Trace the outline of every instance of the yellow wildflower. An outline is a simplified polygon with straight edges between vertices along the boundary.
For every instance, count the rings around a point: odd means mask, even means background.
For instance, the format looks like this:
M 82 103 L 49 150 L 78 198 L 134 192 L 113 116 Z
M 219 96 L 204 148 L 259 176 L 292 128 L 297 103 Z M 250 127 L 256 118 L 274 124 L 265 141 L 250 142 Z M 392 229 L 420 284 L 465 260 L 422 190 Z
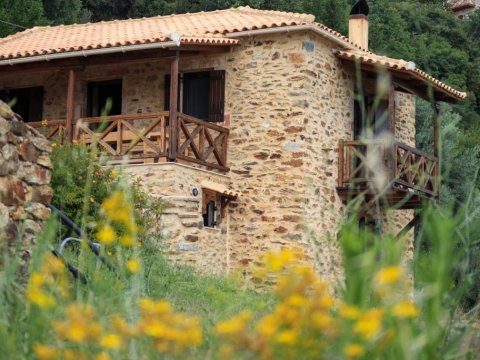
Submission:
M 361 345 L 353 343 L 354 344 L 350 344 L 344 348 L 344 354 L 349 358 L 358 358 L 364 355 L 365 354 L 365 350 L 364 349 Z
M 128 324 L 126 320 L 120 316 L 118 315 L 114 315 L 111 320 L 110 323 L 112 328 L 121 334 L 127 336 L 132 336 L 136 335 L 136 329 Z
M 288 248 L 283 248 L 280 252 L 276 253 L 271 252 L 271 253 L 266 254 L 265 258 L 267 267 L 274 271 L 280 271 L 284 267 L 291 264 L 296 261 L 300 258 L 299 252 Z
M 57 359 L 58 357 L 58 350 L 53 347 L 46 345 L 38 343 L 34 344 L 33 349 L 36 355 L 40 360 L 44 360 Z
M 295 331 L 291 330 L 285 330 L 287 331 L 283 331 L 277 335 L 275 339 L 277 343 L 288 345 L 293 345 L 297 339 L 297 334 Z
M 268 271 L 265 267 L 261 266 L 256 266 L 252 271 L 252 276 L 257 279 L 263 279 L 268 275 Z
M 144 298 L 139 301 L 139 303 L 140 307 L 145 314 L 163 315 L 168 314 L 172 312 L 171 306 L 168 302 L 164 300 L 154 301 L 148 298 Z
M 390 266 L 382 268 L 380 271 L 379 270 L 375 276 L 375 281 L 379 286 L 393 284 L 397 282 L 401 279 L 403 272 L 401 267 L 399 266 Z
M 39 289 L 32 288 L 27 290 L 27 299 L 32 303 L 40 307 L 41 308 L 50 308 L 55 306 L 56 302 L 54 298 L 54 297 L 49 294 L 47 294 L 41 290 Z
M 251 319 L 252 315 L 249 311 L 245 311 L 229 320 L 217 324 L 216 329 L 217 333 L 221 335 L 230 335 L 235 334 L 245 329 L 250 319 Z
M 65 333 L 65 337 L 69 340 L 73 342 L 79 343 L 83 342 L 86 338 L 87 336 L 86 327 L 81 324 L 71 324 L 67 329 Z
M 311 319 L 314 325 L 319 329 L 323 331 L 331 330 L 335 330 L 335 324 L 333 319 L 328 313 L 324 312 L 315 312 L 314 314 L 313 312 Z
M 408 300 L 405 300 L 397 304 L 395 304 L 392 310 L 393 315 L 399 318 L 413 318 L 419 315 L 419 311 L 418 307 L 415 304 Z
M 306 298 L 302 296 L 297 294 L 294 294 L 292 295 L 286 299 L 286 303 L 291 306 L 297 307 L 301 307 L 305 306 L 308 302 Z
M 95 201 L 93 197 L 91 195 L 89 198 L 89 202 L 92 203 L 96 202 Z
M 58 258 L 52 255 L 52 254 L 48 254 L 43 258 L 44 263 L 42 268 L 44 272 L 47 272 L 59 274 L 65 273 L 65 266 L 63 262 Z
M 107 245 L 111 244 L 114 242 L 116 235 L 115 231 L 113 230 L 111 226 L 107 225 L 105 225 L 98 231 L 97 235 L 97 239 L 101 242 Z
M 256 330 L 261 336 L 270 337 L 277 331 L 278 323 L 275 317 L 275 316 L 271 315 L 267 315 L 263 318 L 257 323 Z
M 103 348 L 117 350 L 121 348 L 122 346 L 122 340 L 120 336 L 116 334 L 110 333 L 102 336 L 100 340 L 100 344 Z
M 52 149 L 53 148 L 57 147 L 57 143 L 53 142 L 51 144 Z
M 65 349 L 63 353 L 63 355 L 62 359 L 67 360 L 88 360 L 85 354 L 80 352 L 77 352 L 71 349 Z
M 105 352 L 100 352 L 102 353 L 97 354 L 95 358 L 95 360 L 111 360 L 111 358 L 109 354 Z
M 140 262 L 136 259 L 131 259 L 127 262 L 126 266 L 129 272 L 134 273 L 136 273 L 140 271 Z
M 350 305 L 341 305 L 339 309 L 339 314 L 342 318 L 347 319 L 353 320 L 357 319 L 360 315 L 360 311 L 359 310 L 356 306 Z
M 30 285 L 33 287 L 40 287 L 46 283 L 47 281 L 47 277 L 39 273 L 33 273 L 30 278 Z
M 104 201 L 102 205 L 102 209 L 108 218 L 113 221 L 117 221 L 125 224 L 129 229 L 133 227 L 133 223 L 131 217 L 132 209 L 131 205 L 127 200 L 124 194 L 119 191 L 115 191 L 109 198 Z
M 74 304 L 69 306 L 67 310 L 67 318 L 63 321 L 58 321 L 53 323 L 53 326 L 58 336 L 62 338 L 75 343 L 79 343 L 96 340 L 102 331 L 101 325 L 95 321 L 96 316 L 92 307 L 90 306 Z
M 121 245 L 125 246 L 126 247 L 132 247 L 134 244 L 134 240 L 132 236 L 130 235 L 125 235 L 121 237 L 120 241 Z
M 330 309 L 333 307 L 334 303 L 334 299 L 332 296 L 326 295 L 328 296 L 323 296 L 320 298 L 318 303 L 321 308 L 326 309 Z
M 367 312 L 360 317 L 355 324 L 353 331 L 358 334 L 360 334 L 363 338 L 367 339 L 371 339 L 376 336 L 379 332 L 381 328 L 383 316 L 383 311 L 379 309 L 372 309 Z
M 116 178 L 117 175 L 114 169 L 111 169 L 110 172 L 110 177 L 112 178 Z

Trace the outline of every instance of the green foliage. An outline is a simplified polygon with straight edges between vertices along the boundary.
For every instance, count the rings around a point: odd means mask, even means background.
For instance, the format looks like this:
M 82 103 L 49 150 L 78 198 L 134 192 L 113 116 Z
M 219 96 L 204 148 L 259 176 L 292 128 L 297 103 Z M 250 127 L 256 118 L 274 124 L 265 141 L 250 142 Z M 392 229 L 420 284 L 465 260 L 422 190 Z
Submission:
M 119 186 L 118 178 L 114 177 L 111 170 L 103 168 L 95 159 L 93 154 L 88 152 L 83 146 L 75 145 L 55 146 L 51 156 L 53 167 L 51 185 L 54 192 L 54 196 L 52 202 L 56 207 L 60 209 L 75 222 L 79 224 L 84 216 L 84 207 L 86 210 L 87 218 L 84 219 L 87 225 L 98 219 L 100 210 L 100 205 L 109 195 L 112 189 Z
M 6 23 L 7 22 L 26 28 L 45 24 L 43 9 L 41 0 L 4 0 L 0 2 L 0 21 L 0 36 L 3 37 L 16 32 L 24 30 L 23 29 Z
M 131 196 L 134 207 L 136 220 L 140 227 L 140 238 L 149 236 L 149 231 L 152 222 L 157 220 L 163 210 L 163 205 L 158 199 L 153 198 L 142 190 L 139 181 L 128 184 L 119 167 L 113 168 L 102 165 L 102 160 L 97 158 L 96 154 L 89 151 L 81 145 L 63 145 L 54 147 L 51 157 L 53 166 L 51 185 L 54 193 L 52 203 L 75 222 L 91 234 L 95 229 L 95 225 L 99 218 L 101 205 L 111 194 L 115 190 L 127 191 Z
M 89 20 L 90 14 L 87 10 L 83 8 L 82 0 L 43 0 L 43 5 L 45 16 L 53 25 L 64 24 L 70 24 L 74 23 L 85 22 Z

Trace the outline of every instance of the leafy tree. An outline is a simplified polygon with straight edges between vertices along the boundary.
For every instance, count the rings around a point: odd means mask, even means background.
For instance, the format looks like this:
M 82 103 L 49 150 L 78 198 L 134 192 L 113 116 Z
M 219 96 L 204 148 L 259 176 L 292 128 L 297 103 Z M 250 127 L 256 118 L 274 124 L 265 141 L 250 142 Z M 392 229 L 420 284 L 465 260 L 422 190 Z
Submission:
M 33 26 L 46 24 L 45 23 L 42 1 L 40 0 L 2 0 L 0 3 L 0 21 L 0 36 L 3 37 Z
M 54 24 L 69 24 L 73 23 L 84 22 L 88 20 L 90 16 L 89 12 L 83 8 L 82 0 L 43 0 L 43 7 L 46 18 L 50 20 Z

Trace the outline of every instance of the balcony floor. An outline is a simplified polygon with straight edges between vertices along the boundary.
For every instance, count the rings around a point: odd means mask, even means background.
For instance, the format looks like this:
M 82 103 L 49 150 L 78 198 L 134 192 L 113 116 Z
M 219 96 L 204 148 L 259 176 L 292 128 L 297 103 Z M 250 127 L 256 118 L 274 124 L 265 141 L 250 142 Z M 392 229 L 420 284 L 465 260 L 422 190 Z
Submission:
M 346 204 L 354 201 L 357 197 L 362 196 L 364 197 L 364 204 L 368 203 L 373 200 L 382 208 L 391 209 L 416 209 L 421 207 L 424 203 L 432 200 L 433 198 L 419 193 L 415 191 L 392 187 L 379 197 L 377 192 L 371 188 L 359 187 L 354 188 L 350 187 L 337 187 L 338 194 L 342 201 Z

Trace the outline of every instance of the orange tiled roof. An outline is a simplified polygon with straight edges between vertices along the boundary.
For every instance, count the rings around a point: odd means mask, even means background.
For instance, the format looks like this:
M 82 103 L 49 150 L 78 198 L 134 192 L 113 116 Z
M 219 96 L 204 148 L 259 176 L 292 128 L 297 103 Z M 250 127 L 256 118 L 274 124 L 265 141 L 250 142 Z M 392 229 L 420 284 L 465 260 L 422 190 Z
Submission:
M 36 27 L 10 36 L 0 40 L 0 60 L 85 50 L 162 42 L 169 41 L 171 32 L 176 32 L 180 34 L 180 43 L 187 44 L 233 45 L 238 43 L 238 39 L 226 38 L 225 34 L 241 31 L 313 23 L 314 19 L 312 15 L 273 11 L 265 11 L 252 9 L 248 7 L 240 7 L 224 10 L 144 18 L 62 26 L 47 27 Z
M 337 50 L 336 55 L 341 58 L 349 60 L 358 61 L 364 64 L 387 68 L 388 69 L 394 72 L 396 71 L 406 73 L 411 75 L 415 78 L 420 80 L 436 89 L 436 90 L 448 95 L 458 100 L 464 100 L 468 94 L 459 91 L 444 83 L 438 80 L 416 67 L 415 63 L 399 59 L 396 59 L 378 55 L 367 51 L 355 50 Z
M 475 0 L 451 0 L 448 2 L 448 6 L 454 11 L 458 11 L 471 8 L 475 8 L 476 6 Z
M 124 20 L 50 27 L 37 27 L 0 39 L 0 61 L 5 61 L 59 53 L 111 48 L 133 45 L 160 43 L 170 41 L 172 32 L 180 34 L 180 44 L 233 45 L 240 42 L 236 37 L 244 31 L 275 28 L 297 25 L 316 31 L 336 42 L 339 47 L 345 49 L 338 52 L 338 56 L 349 59 L 360 59 L 361 61 L 385 65 L 390 69 L 412 72 L 417 79 L 432 85 L 437 89 L 458 99 L 464 99 L 466 95 L 437 80 L 406 62 L 402 60 L 381 57 L 360 48 L 343 35 L 319 23 L 315 23 L 313 15 L 276 11 L 258 10 L 247 7 L 238 7 L 224 10 Z

